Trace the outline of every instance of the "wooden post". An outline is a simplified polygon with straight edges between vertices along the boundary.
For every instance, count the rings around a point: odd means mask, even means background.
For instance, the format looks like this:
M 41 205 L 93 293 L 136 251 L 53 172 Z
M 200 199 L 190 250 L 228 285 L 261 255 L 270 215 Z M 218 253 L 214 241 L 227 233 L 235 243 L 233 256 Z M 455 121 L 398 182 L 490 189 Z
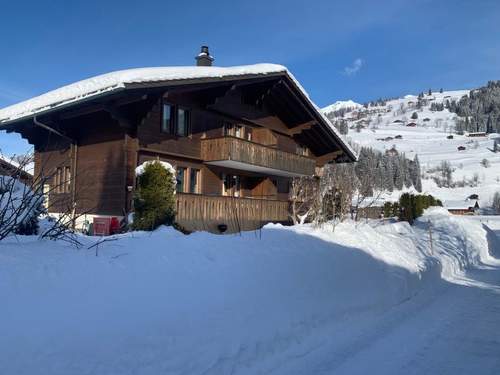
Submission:
M 434 255 L 433 247 L 432 230 L 432 224 L 430 220 L 428 222 L 428 227 L 430 243 L 430 251 L 431 255 Z

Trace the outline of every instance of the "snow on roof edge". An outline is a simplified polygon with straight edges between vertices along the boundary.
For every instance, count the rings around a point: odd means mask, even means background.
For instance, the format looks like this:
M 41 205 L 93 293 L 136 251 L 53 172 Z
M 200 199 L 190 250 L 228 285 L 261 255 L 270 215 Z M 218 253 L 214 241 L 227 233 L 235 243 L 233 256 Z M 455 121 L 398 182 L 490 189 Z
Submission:
M 128 84 L 194 79 L 213 78 L 222 78 L 234 76 L 255 75 L 266 75 L 276 73 L 283 73 L 288 70 L 283 66 L 275 64 L 255 64 L 250 65 L 227 67 L 208 67 L 188 66 L 166 67 L 136 68 L 111 72 L 96 76 L 72 83 L 19 103 L 0 109 L 0 124 L 36 114 L 71 103 L 123 88 Z
M 165 67 L 137 68 L 111 72 L 86 79 L 67 85 L 19 103 L 0 109 L 0 127 L 5 123 L 39 114 L 50 110 L 122 89 L 128 84 L 138 83 L 159 82 L 209 78 L 222 78 L 252 75 L 267 75 L 279 73 L 284 73 L 291 79 L 320 117 L 335 135 L 353 159 L 357 161 L 357 155 L 348 143 L 314 102 L 310 98 L 307 92 L 293 75 L 281 64 L 260 64 L 225 67 L 212 67 L 189 66 Z

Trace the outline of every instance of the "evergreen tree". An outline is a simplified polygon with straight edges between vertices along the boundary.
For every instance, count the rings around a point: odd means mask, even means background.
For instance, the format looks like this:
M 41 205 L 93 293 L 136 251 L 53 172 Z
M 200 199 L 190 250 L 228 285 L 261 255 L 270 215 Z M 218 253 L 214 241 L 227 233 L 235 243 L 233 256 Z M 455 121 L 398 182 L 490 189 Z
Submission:
M 420 165 L 418 157 L 418 155 L 415 155 L 410 172 L 411 174 L 411 178 L 413 185 L 418 192 L 422 192 L 421 172 Z
M 153 230 L 162 225 L 172 225 L 174 221 L 175 211 L 175 179 L 171 172 L 164 167 L 161 163 L 156 161 L 146 165 L 142 174 L 138 176 L 137 190 L 134 199 L 135 214 L 132 227 L 137 230 Z
M 384 217 L 386 217 L 386 218 L 394 216 L 393 213 L 393 206 L 391 202 L 385 202 L 383 208 Z

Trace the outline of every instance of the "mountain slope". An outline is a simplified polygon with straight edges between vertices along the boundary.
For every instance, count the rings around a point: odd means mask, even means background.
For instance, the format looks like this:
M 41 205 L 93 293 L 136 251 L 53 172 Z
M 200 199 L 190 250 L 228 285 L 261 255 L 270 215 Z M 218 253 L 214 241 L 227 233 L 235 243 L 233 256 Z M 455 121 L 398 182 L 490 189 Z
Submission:
M 423 173 L 423 191 L 432 194 L 443 200 L 463 200 L 471 194 L 479 194 L 481 207 L 488 206 L 494 193 L 500 189 L 500 153 L 494 153 L 494 139 L 500 136 L 494 133 L 478 137 L 455 134 L 458 116 L 447 109 L 447 102 L 458 101 L 470 92 L 466 90 L 458 90 L 423 95 L 419 100 L 418 96 L 410 95 L 384 102 L 379 105 L 371 105 L 341 113 L 332 111 L 330 106 L 323 109 L 326 115 L 335 123 L 347 123 L 349 138 L 360 146 L 368 146 L 385 152 L 394 148 L 399 152 L 404 152 L 409 159 L 418 153 Z M 443 161 L 449 162 L 452 170 L 452 184 L 443 184 L 440 180 L 443 173 L 440 169 Z M 394 192 L 391 198 L 397 198 L 401 192 Z

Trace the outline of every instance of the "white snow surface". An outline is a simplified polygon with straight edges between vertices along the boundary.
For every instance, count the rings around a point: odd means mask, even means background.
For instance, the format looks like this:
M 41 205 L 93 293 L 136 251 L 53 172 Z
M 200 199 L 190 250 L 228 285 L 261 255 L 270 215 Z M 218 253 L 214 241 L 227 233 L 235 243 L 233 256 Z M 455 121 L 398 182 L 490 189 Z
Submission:
M 320 229 L 307 225 L 291 227 L 268 225 L 262 231 L 222 236 L 199 232 L 186 236 L 170 228 L 163 228 L 151 233 L 137 232 L 114 236 L 116 240 L 88 249 L 98 238 L 80 237 L 85 246 L 77 250 L 62 242 L 39 241 L 36 237 L 17 237 L 0 242 L 0 323 L 0 373 L 5 374 L 230 374 L 281 374 L 330 373 L 338 366 L 337 357 L 366 367 L 360 373 L 377 372 L 376 364 L 369 361 L 358 362 L 355 356 L 379 337 L 370 333 L 380 317 L 388 317 L 390 323 L 379 332 L 392 332 L 397 326 L 390 315 L 419 301 L 420 296 L 429 296 L 444 283 L 462 283 L 465 271 L 486 263 L 496 265 L 488 250 L 488 235 L 480 220 L 449 216 L 444 209 L 429 209 L 416 226 L 380 221 L 339 224 L 334 231 L 327 225 Z M 428 221 L 432 222 L 433 247 L 429 243 Z M 393 353 L 404 353 L 400 344 L 387 351 Z
M 328 113 L 337 111 L 341 109 L 358 109 L 363 107 L 363 105 L 355 102 L 352 100 L 347 100 L 345 101 L 337 101 L 334 103 L 326 107 L 322 108 L 322 111 L 326 114 Z

